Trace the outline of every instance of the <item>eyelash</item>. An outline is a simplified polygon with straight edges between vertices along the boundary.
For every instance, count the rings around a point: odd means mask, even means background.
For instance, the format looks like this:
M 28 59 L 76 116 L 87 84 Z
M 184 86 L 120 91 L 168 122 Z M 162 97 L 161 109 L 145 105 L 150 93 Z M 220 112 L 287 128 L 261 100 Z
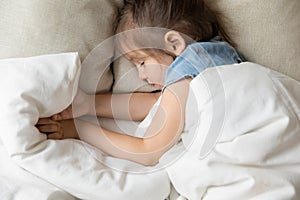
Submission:
M 139 66 L 142 67 L 143 67 L 145 63 L 143 62 L 141 62 Z

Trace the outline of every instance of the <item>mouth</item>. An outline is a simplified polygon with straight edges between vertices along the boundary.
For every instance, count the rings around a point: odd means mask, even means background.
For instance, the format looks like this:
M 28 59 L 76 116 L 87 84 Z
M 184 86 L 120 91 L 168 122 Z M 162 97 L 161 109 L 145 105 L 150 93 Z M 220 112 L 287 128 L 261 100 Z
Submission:
M 150 86 L 160 89 L 164 88 L 163 87 L 163 85 L 159 83 L 153 82 L 148 79 L 147 81 L 149 85 L 152 85 Z
M 161 89 L 162 87 L 162 85 L 161 84 L 149 83 L 151 86 L 156 88 Z

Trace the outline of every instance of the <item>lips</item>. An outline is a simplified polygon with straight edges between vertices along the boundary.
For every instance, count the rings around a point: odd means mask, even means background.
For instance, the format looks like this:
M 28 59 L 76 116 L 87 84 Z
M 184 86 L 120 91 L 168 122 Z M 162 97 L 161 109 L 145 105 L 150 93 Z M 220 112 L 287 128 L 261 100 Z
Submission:
M 161 89 L 162 87 L 162 85 L 160 84 L 149 84 L 152 86 L 156 88 L 157 88 Z
M 156 88 L 157 88 L 161 89 L 163 85 L 158 83 L 152 82 L 149 80 L 147 80 L 148 84 Z

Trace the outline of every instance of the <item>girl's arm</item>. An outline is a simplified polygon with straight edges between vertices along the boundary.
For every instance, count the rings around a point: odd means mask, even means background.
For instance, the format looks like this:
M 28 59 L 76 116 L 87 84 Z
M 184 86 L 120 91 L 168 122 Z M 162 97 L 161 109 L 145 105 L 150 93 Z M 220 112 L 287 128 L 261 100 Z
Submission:
M 127 135 L 116 133 L 83 121 L 78 121 L 77 126 L 80 137 L 80 139 L 85 141 L 107 153 L 115 157 L 130 160 L 145 165 L 153 165 L 157 163 L 160 157 L 176 143 L 183 129 L 184 124 L 186 100 L 188 95 L 189 85 L 189 79 L 187 79 L 173 84 L 166 88 L 162 95 L 160 106 L 153 118 L 152 122 L 146 132 L 146 138 L 138 138 Z
M 158 99 L 161 94 L 160 91 L 156 93 L 139 93 L 117 94 L 99 94 L 95 96 L 95 104 L 90 110 L 88 114 L 91 114 L 96 111 L 96 115 L 100 117 L 120 119 L 139 121 L 143 120 L 147 115 L 152 107 Z M 93 98 L 92 96 L 89 98 Z M 94 111 L 91 109 L 95 109 Z
M 78 117 L 85 115 L 92 115 L 94 114 L 100 117 L 120 119 L 139 121 L 143 120 L 147 115 L 152 107 L 158 99 L 160 95 L 160 92 L 152 93 L 139 93 L 117 94 L 109 94 L 111 93 L 92 95 L 88 95 L 79 89 L 77 94 L 72 104 L 62 112 L 52 116 L 52 120 L 63 120 L 70 119 Z

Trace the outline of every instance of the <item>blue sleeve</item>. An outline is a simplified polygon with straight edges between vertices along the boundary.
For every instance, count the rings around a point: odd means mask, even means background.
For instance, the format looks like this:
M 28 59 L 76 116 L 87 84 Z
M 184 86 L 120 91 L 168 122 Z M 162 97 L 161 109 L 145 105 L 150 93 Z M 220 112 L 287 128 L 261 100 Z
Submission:
M 239 55 L 235 49 L 226 42 L 214 41 L 212 42 L 205 42 L 195 43 L 188 46 L 181 55 L 176 58 L 174 62 L 170 65 L 166 73 L 164 87 L 182 79 L 189 77 L 193 78 L 200 74 L 201 72 L 210 67 L 239 63 L 245 59 Z

